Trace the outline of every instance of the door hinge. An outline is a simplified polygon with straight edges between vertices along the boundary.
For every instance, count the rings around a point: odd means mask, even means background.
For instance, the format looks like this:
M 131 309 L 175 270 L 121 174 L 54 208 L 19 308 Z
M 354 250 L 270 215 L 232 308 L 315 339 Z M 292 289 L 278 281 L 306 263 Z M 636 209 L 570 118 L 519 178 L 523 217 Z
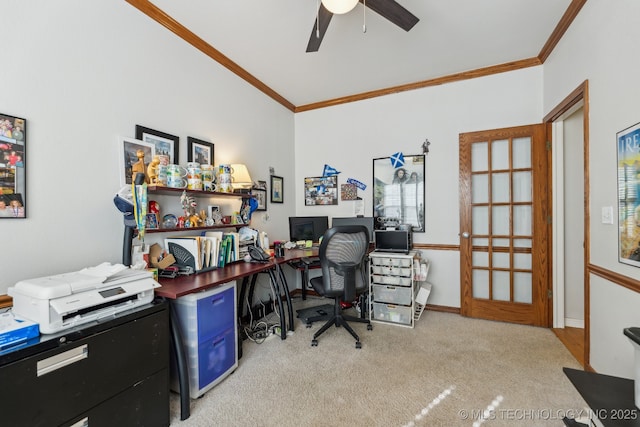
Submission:
M 551 151 L 552 147 L 551 141 L 546 141 L 546 147 L 547 151 Z
M 547 217 L 547 224 L 552 224 L 552 217 L 553 216 L 549 215 Z
M 548 299 L 552 299 L 553 295 L 553 293 L 551 289 L 548 289 L 547 295 L 548 293 Z

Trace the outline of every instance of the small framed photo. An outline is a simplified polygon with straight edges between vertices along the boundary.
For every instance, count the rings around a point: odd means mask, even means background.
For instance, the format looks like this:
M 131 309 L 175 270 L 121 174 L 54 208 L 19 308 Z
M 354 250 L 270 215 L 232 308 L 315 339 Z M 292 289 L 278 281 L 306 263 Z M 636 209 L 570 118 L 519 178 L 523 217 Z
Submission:
M 133 181 L 133 174 L 140 172 L 146 174 L 147 168 L 149 163 L 155 154 L 155 144 L 130 138 L 120 138 L 118 146 L 119 150 L 120 168 L 120 186 L 130 185 Z
M 196 162 L 201 165 L 206 164 L 210 165 L 214 165 L 214 144 L 209 142 L 204 141 L 191 137 L 187 137 L 188 145 L 188 162 Z
M 267 185 L 266 181 L 263 181 L 259 180 L 254 183 L 254 187 L 252 188 L 264 190 L 266 191 L 267 189 Z
M 165 155 L 169 156 L 169 164 L 178 164 L 179 162 L 178 158 L 179 138 L 178 136 L 173 135 L 138 125 L 136 125 L 136 139 L 153 144 L 155 148 L 155 155 Z
M 257 200 L 258 204 L 256 211 L 266 211 L 267 209 L 267 193 L 266 189 L 262 189 L 254 188 L 251 192 L 253 197 Z
M 279 176 L 271 175 L 271 203 L 283 203 L 283 178 Z
M 216 224 L 220 223 L 222 217 L 220 209 L 221 208 L 217 205 L 208 205 L 207 212 L 207 217 L 213 220 L 215 225 Z
M 158 221 L 158 217 L 156 213 L 150 213 L 146 215 L 146 228 L 151 229 L 158 229 L 159 227 Z

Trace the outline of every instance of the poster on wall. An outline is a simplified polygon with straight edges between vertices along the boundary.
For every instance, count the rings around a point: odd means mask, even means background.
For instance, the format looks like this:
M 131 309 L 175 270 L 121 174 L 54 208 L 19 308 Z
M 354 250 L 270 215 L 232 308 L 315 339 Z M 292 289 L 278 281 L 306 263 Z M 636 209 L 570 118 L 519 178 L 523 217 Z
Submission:
M 425 169 L 425 155 L 413 155 L 409 156 L 397 153 L 393 156 L 373 159 L 373 208 L 374 224 L 376 229 L 393 228 L 400 224 L 409 224 L 413 232 L 425 232 L 424 214 L 425 210 L 425 189 L 424 185 Z
M 640 146 L 640 122 L 617 133 L 618 194 L 619 230 L 619 262 L 640 267 Z
M 26 159 L 26 119 L 0 114 L 0 218 L 26 218 L 26 175 L 25 171 Z

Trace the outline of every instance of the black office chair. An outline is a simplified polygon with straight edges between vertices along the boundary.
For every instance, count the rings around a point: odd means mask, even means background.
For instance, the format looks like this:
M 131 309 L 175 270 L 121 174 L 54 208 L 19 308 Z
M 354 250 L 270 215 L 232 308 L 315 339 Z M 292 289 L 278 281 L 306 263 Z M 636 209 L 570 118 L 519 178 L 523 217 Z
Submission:
M 368 331 L 373 329 L 369 320 L 363 317 L 356 317 L 343 314 L 341 300 L 348 302 L 354 301 L 358 293 L 366 292 L 368 285 L 366 267 L 366 260 L 369 243 L 369 235 L 368 230 L 365 226 L 357 225 L 346 225 L 331 228 L 325 232 L 319 250 L 319 258 L 322 270 L 322 276 L 313 278 L 309 281 L 318 294 L 335 300 L 333 314 L 323 326 L 314 334 L 311 346 L 318 346 L 317 338 L 333 325 L 337 327 L 342 326 L 356 339 L 356 348 L 361 348 L 360 338 L 346 321 L 366 323 Z M 310 327 L 314 319 L 307 319 L 307 327 Z

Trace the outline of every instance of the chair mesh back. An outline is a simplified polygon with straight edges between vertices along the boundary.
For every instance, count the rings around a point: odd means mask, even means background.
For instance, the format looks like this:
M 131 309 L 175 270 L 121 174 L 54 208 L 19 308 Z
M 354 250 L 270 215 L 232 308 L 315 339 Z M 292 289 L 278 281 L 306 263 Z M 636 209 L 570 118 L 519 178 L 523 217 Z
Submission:
M 360 232 L 350 233 L 338 232 L 332 235 L 326 245 L 325 252 L 325 258 L 336 263 L 346 262 L 363 263 L 369 245 L 369 241 L 366 230 Z M 325 289 L 336 291 L 344 289 L 344 277 L 336 273 L 333 267 L 323 267 L 323 273 Z M 366 288 L 366 282 L 364 276 L 364 270 L 361 265 L 360 271 L 356 275 L 356 289 L 358 290 Z M 327 269 L 329 282 L 327 284 Z M 335 227 L 340 229 L 343 227 Z

